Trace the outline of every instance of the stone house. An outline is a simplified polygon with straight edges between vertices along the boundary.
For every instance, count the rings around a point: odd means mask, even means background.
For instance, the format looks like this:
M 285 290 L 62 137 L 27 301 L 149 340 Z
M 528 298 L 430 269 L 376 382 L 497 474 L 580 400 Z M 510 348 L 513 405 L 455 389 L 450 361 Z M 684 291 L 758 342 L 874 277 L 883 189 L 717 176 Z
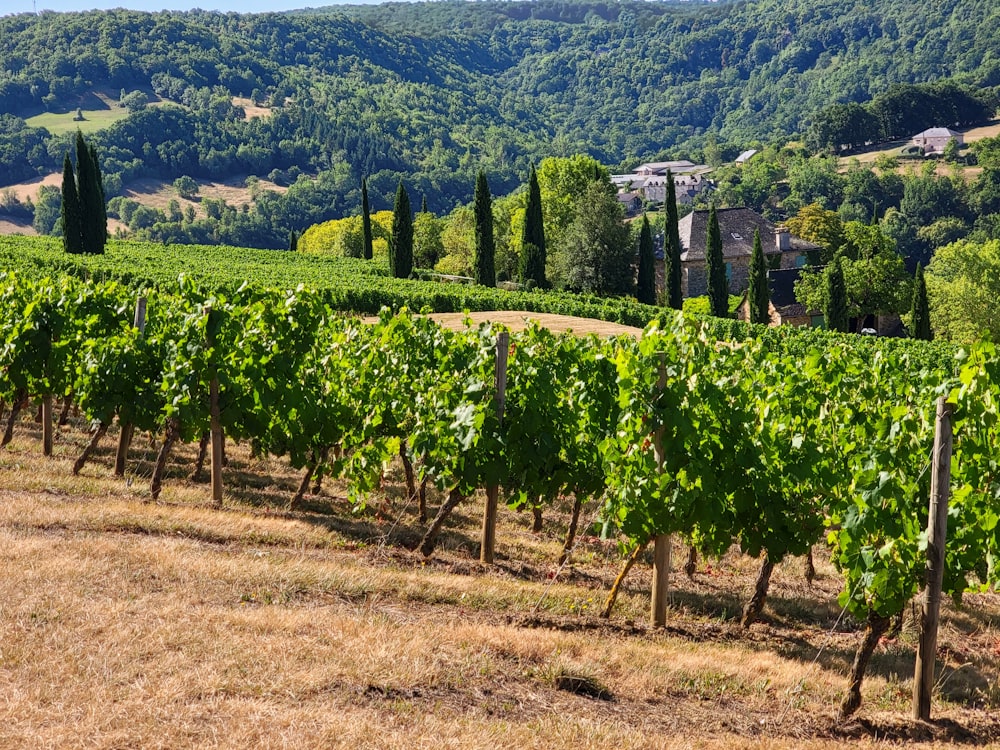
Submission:
M 945 148 L 950 140 L 955 139 L 959 147 L 964 147 L 964 140 L 962 134 L 945 127 L 937 127 L 935 128 L 930 128 L 912 137 L 911 142 L 916 146 L 922 149 L 925 154 L 939 154 L 943 153 Z
M 763 248 L 770 269 L 795 269 L 805 265 L 807 252 L 819 249 L 817 245 L 792 235 L 784 227 L 776 227 L 751 209 L 743 208 L 717 209 L 724 260 L 731 294 L 741 294 L 747 289 L 749 264 L 755 230 L 759 230 Z M 685 298 L 707 294 L 706 247 L 709 210 L 696 210 L 681 219 L 678 226 L 681 240 L 682 288 Z
M 768 273 L 770 326 L 789 325 L 799 327 L 825 327 L 824 315 L 819 311 L 811 311 L 797 301 L 794 294 L 794 285 L 800 275 L 801 268 L 770 269 Z M 745 321 L 749 320 L 749 295 L 745 293 L 737 311 L 737 319 Z

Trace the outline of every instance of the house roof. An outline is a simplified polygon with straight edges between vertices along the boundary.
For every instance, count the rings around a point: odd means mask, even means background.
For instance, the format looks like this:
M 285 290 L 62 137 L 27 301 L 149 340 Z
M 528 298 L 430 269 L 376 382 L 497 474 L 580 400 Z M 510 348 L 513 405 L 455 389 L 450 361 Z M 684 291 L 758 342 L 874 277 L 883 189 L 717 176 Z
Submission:
M 644 171 L 665 173 L 668 169 L 675 172 L 680 171 L 686 171 L 697 166 L 688 160 L 680 160 L 676 161 L 654 162 L 641 164 L 636 168 L 635 172 Z
M 962 134 L 945 127 L 933 127 L 925 130 L 913 136 L 913 139 L 922 138 L 943 138 L 956 137 L 961 138 Z
M 790 269 L 773 269 L 768 271 L 770 302 L 783 317 L 799 317 L 808 314 L 807 308 L 796 300 L 794 292 L 794 284 L 800 279 L 801 268 L 792 268 Z
M 748 161 L 754 157 L 758 152 L 756 149 L 748 149 L 740 154 L 736 159 L 734 163 L 740 164 L 744 163 Z
M 716 209 L 723 246 L 723 256 L 728 259 L 750 256 L 752 252 L 754 231 L 759 229 L 765 255 L 777 252 L 775 245 L 775 226 L 751 209 L 743 208 Z M 682 248 L 681 261 L 705 260 L 708 218 L 709 210 L 696 210 L 681 219 L 678 224 Z M 789 234 L 789 247 L 786 252 L 801 253 L 810 250 L 817 249 L 817 245 Z

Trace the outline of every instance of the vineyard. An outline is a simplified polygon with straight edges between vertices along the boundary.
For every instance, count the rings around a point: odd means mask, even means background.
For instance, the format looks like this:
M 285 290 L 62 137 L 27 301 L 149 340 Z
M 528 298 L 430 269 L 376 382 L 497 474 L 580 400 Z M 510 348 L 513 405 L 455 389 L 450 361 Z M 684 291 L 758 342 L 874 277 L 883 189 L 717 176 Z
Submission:
M 742 625 L 748 628 L 765 609 L 771 571 L 786 558 L 811 554 L 813 545 L 824 538 L 843 581 L 839 605 L 866 628 L 841 713 L 856 711 L 866 663 L 883 633 L 899 626 L 902 613 L 924 585 L 935 400 L 944 395 L 954 405 L 954 448 L 943 593 L 953 597 L 992 590 L 1000 581 L 996 558 L 1000 536 L 996 461 L 1000 359 L 991 345 L 947 356 L 947 349 L 871 343 L 862 339 L 773 334 L 736 343 L 716 341 L 699 323 L 663 314 L 638 339 L 558 336 L 536 326 L 509 335 L 489 325 L 452 331 L 404 310 L 367 325 L 332 308 L 324 291 L 267 292 L 245 285 L 225 295 L 182 280 L 174 292 L 149 291 L 135 315 L 136 293 L 118 282 L 82 282 L 69 275 L 50 279 L 10 273 L 0 278 L 0 395 L 6 408 L 6 446 L 29 406 L 41 410 L 43 453 L 52 454 L 52 426 L 75 406 L 92 426 L 91 439 L 72 469 L 80 473 L 115 421 L 120 426 L 115 472 L 124 475 L 133 433 L 156 435 L 158 452 L 147 498 L 161 495 L 168 456 L 181 443 L 199 444 L 194 476 L 212 465 L 212 501 L 223 504 L 224 442 L 248 445 L 254 456 L 284 457 L 302 478 L 287 507 L 297 512 L 325 481 L 344 480 L 356 509 L 384 487 L 387 467 L 401 461 L 403 490 L 426 531 L 411 546 L 430 557 L 450 514 L 481 492 L 541 517 L 554 503 L 573 498 L 560 564 L 571 562 L 580 529 L 600 528 L 604 538 L 618 541 L 626 562 L 603 611 L 609 617 L 622 579 L 649 542 L 656 540 L 655 562 L 662 566 L 660 541 L 672 534 L 689 546 L 689 572 L 699 557 L 718 558 L 733 547 L 760 561 L 755 594 L 743 605 Z M 493 559 L 486 518 L 482 559 Z

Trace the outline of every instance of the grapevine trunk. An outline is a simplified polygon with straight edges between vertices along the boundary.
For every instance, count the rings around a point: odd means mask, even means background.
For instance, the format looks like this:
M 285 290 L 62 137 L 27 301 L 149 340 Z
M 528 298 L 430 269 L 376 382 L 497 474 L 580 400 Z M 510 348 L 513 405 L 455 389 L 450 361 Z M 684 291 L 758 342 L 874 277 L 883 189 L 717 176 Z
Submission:
M 621 587 L 625 579 L 631 568 L 649 543 L 650 538 L 636 545 L 636 546 L 625 561 L 620 571 L 613 584 L 604 608 L 600 614 L 601 617 L 606 619 L 610 618 L 611 612 L 615 603 Z
M 754 594 L 745 606 L 742 616 L 741 625 L 744 629 L 749 628 L 759 617 L 764 607 L 774 566 L 774 564 L 765 553 L 756 582 Z
M 425 534 L 419 546 L 420 551 L 425 557 L 429 557 L 433 552 L 437 539 L 439 533 L 446 519 L 463 498 L 463 496 L 457 488 L 452 488 L 449 492 L 447 499 L 440 508 L 435 518 Z
M 78 475 L 81 470 L 92 454 L 101 440 L 107 432 L 108 426 L 106 422 L 100 422 L 97 426 L 91 439 L 73 465 L 72 472 L 74 476 Z
M 861 688 L 865 673 L 873 652 L 881 637 L 889 627 L 890 618 L 881 616 L 874 612 L 869 612 L 864 638 L 858 649 L 852 666 L 848 691 L 840 707 L 840 718 L 845 719 L 851 716 L 860 706 L 862 701 Z

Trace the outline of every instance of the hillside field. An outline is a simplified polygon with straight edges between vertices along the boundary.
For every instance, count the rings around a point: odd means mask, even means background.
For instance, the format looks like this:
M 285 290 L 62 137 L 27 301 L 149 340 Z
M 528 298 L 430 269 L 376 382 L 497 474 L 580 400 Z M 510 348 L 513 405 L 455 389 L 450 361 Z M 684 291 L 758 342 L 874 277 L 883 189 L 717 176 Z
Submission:
M 0 455 L 0 747 L 252 747 L 799 748 L 883 747 L 888 740 L 922 748 L 983 744 L 1000 740 L 998 670 L 1000 601 L 997 596 L 970 595 L 962 609 L 947 607 L 939 642 L 939 677 L 931 725 L 908 722 L 915 628 L 909 615 L 899 636 L 879 645 L 865 684 L 865 703 L 857 719 L 841 725 L 833 716 L 861 630 L 835 603 L 840 579 L 817 546 L 818 579 L 808 586 L 800 559 L 777 566 L 764 621 L 743 632 L 737 622 L 740 603 L 752 588 L 757 562 L 736 554 L 700 562 L 692 581 L 675 573 L 666 630 L 648 628 L 649 561 L 634 568 L 610 622 L 596 617 L 620 561 L 615 547 L 584 535 L 568 567 L 555 565 L 568 516 L 565 505 L 546 512 L 542 532 L 531 533 L 531 515 L 501 510 L 496 566 L 483 566 L 476 560 L 482 498 L 474 498 L 453 516 L 436 555 L 428 560 L 409 550 L 422 530 L 400 493 L 401 468 L 391 467 L 384 487 L 362 512 L 351 512 L 342 486 L 328 482 L 301 513 L 284 510 L 299 479 L 280 462 L 230 445 L 224 510 L 210 509 L 207 486 L 185 479 L 194 458 L 192 445 L 176 452 L 160 503 L 143 502 L 154 451 L 138 436 L 124 481 L 112 478 L 113 449 L 109 445 L 74 479 L 69 466 L 86 441 L 85 424 L 72 423 L 58 432 L 54 458 L 42 459 L 38 426 L 28 417 L 18 423 L 14 440 Z

